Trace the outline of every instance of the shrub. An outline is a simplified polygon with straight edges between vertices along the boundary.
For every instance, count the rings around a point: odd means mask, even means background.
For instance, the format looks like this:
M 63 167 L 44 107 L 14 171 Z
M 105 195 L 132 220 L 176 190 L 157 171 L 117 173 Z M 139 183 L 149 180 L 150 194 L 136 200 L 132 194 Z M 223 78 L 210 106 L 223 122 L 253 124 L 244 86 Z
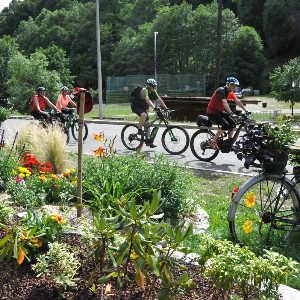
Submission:
M 160 212 L 164 213 L 166 218 L 176 220 L 187 213 L 190 204 L 187 202 L 190 192 L 192 184 L 191 177 L 184 166 L 180 166 L 177 162 L 167 160 L 163 155 L 156 156 L 153 164 L 148 162 L 143 153 L 126 156 L 112 156 L 104 160 L 91 157 L 85 157 L 84 161 L 83 184 L 83 189 L 84 199 L 90 200 L 95 198 L 95 192 L 98 196 L 100 205 L 104 205 L 107 207 L 112 204 L 113 199 L 112 195 L 118 190 L 118 196 L 127 194 L 135 190 L 138 195 L 137 200 L 137 204 L 141 204 L 144 200 L 148 201 L 151 200 L 153 188 L 161 191 L 161 196 L 164 204 Z M 97 186 L 97 190 L 92 188 Z

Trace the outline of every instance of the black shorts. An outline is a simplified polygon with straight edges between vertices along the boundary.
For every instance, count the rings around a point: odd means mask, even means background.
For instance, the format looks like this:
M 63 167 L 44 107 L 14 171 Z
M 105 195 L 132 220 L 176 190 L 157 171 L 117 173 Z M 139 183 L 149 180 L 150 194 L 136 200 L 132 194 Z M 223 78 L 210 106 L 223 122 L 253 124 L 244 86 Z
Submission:
M 49 119 L 50 115 L 47 113 L 42 113 L 38 111 L 31 111 L 31 115 L 36 119 L 45 120 Z
M 231 118 L 227 112 L 218 112 L 220 113 L 212 114 L 207 114 L 210 120 L 215 123 L 219 125 L 220 125 L 222 130 L 227 130 L 232 129 L 236 127 L 235 121 Z
M 143 107 L 136 105 L 133 103 L 131 106 L 132 112 L 136 113 L 139 116 L 141 116 L 142 113 L 146 113 L 147 117 L 146 116 L 146 121 L 150 120 L 149 119 L 148 113 L 147 110 L 149 107 L 148 105 L 146 109 L 146 107 Z

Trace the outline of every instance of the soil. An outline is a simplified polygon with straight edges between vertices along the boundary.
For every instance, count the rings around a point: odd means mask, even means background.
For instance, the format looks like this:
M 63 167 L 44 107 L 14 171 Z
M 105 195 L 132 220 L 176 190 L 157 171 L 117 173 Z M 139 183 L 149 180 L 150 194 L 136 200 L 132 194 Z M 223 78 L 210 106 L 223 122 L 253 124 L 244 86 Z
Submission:
M 50 277 L 42 278 L 37 278 L 35 272 L 31 269 L 31 265 L 26 260 L 19 266 L 15 259 L 8 261 L 5 258 L 0 264 L 0 300 L 15 300 L 66 299 L 79 300 L 100 299 L 120 299 L 126 300 L 133 299 L 159 299 L 155 297 L 160 288 L 158 282 L 152 286 L 146 285 L 144 290 L 136 284 L 131 284 L 125 283 L 121 299 L 118 298 L 119 289 L 116 282 L 115 278 L 111 277 L 111 279 L 101 287 L 97 282 L 97 280 L 106 274 L 97 271 L 94 278 L 89 287 L 85 287 L 94 269 L 94 263 L 85 244 L 83 243 L 79 234 L 68 233 L 61 237 L 63 242 L 71 246 L 71 251 L 76 251 L 80 266 L 76 275 L 80 280 L 76 281 L 77 289 L 69 288 L 65 291 L 58 290 Z M 199 275 L 202 268 L 196 264 L 196 257 L 188 262 L 184 259 L 174 259 L 179 263 L 187 267 L 187 272 L 190 276 L 195 273 L 193 279 L 197 286 L 190 291 L 188 296 L 183 296 L 178 294 L 174 295 L 176 300 L 186 299 L 191 300 L 197 299 L 204 300 L 223 300 L 222 294 L 215 287 L 211 279 L 206 279 Z M 128 276 L 134 283 L 135 272 L 133 266 L 130 264 Z M 0 228 L 0 241 L 7 233 L 4 229 Z M 240 292 L 234 288 L 229 292 L 232 296 Z M 249 299 L 259 298 L 256 291 Z M 95 284 L 95 291 L 90 290 L 93 284 Z M 181 270 L 175 271 L 180 277 Z M 102 288 L 103 297 L 101 298 L 101 288 Z M 0 195 L 3 201 L 4 194 Z M 7 194 L 5 200 L 9 201 Z M 104 293 L 105 288 L 109 290 Z M 12 222 L 8 226 L 12 224 Z

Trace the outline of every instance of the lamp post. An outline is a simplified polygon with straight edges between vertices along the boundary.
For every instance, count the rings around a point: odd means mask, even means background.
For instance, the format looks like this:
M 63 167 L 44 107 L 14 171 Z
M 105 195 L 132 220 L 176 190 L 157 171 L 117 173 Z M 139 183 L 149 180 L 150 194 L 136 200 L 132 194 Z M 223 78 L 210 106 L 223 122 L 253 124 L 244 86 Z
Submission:
M 98 79 L 98 86 L 99 106 L 99 119 L 102 120 L 103 118 L 103 104 L 102 85 L 102 79 L 101 62 L 101 58 L 100 39 L 100 30 L 99 11 L 99 0 L 96 0 L 96 22 L 97 46 L 97 59 Z
M 154 54 L 155 70 L 155 79 L 157 82 L 157 68 L 156 53 L 156 37 L 158 33 L 159 32 L 154 32 Z

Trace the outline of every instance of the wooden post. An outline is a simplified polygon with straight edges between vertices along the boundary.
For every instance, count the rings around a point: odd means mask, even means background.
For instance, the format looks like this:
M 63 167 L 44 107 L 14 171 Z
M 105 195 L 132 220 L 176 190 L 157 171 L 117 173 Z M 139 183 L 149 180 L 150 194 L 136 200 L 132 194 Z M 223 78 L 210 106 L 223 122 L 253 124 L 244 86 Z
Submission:
M 77 217 L 81 217 L 82 215 L 82 164 L 83 152 L 82 148 L 83 142 L 83 137 L 82 133 L 84 118 L 85 95 L 85 94 L 83 90 L 82 90 L 80 94 L 80 98 L 79 117 L 79 124 L 78 145 L 78 165 L 77 194 L 77 205 L 78 203 L 77 210 Z

